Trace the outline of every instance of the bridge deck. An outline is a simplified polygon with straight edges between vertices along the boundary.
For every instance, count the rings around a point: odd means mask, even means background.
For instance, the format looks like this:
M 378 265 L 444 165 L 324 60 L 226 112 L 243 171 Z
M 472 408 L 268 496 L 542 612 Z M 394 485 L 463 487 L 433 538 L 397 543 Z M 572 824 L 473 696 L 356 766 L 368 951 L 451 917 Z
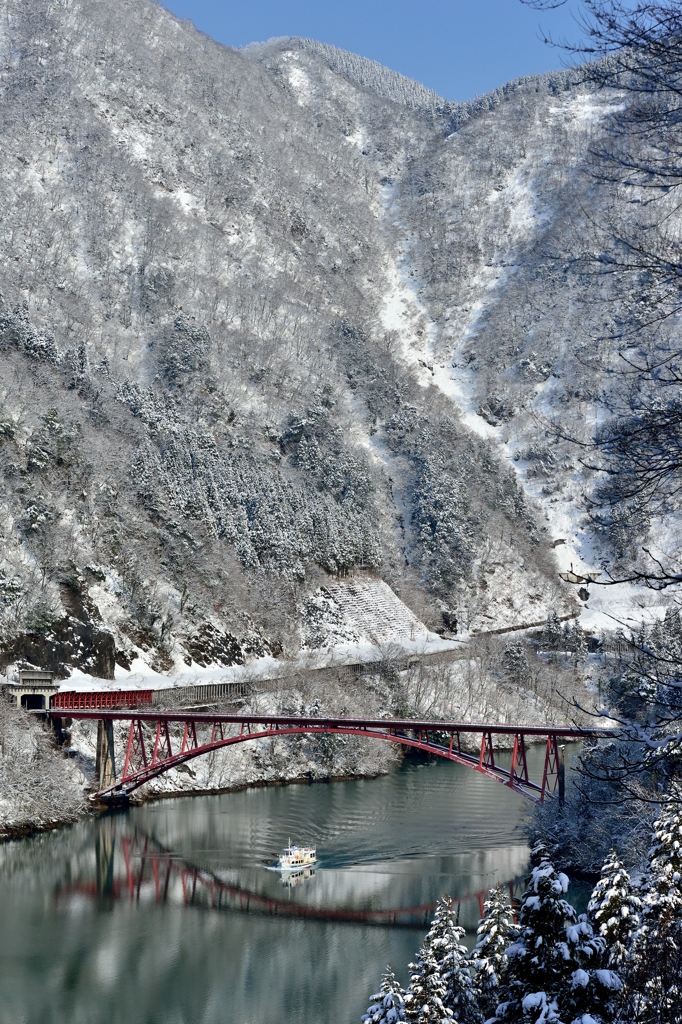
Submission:
M 576 726 L 501 724 L 476 723 L 447 720 L 422 719 L 356 718 L 329 716 L 290 716 L 265 713 L 253 714 L 229 714 L 206 712 L 178 711 L 174 712 L 102 709 L 98 710 L 68 710 L 66 714 L 58 709 L 51 709 L 52 716 L 76 719 L 136 720 L 151 722 L 175 722 L 182 723 L 192 720 L 198 724 L 220 722 L 227 724 L 248 725 L 294 726 L 305 724 L 315 728 L 336 727 L 425 732 L 491 733 L 495 735 L 505 735 L 546 736 L 551 733 L 564 738 L 609 737 L 617 734 L 615 730 L 595 727 L 587 728 Z
M 136 789 L 167 771 L 203 754 L 240 743 L 301 734 L 314 735 L 327 734 L 377 739 L 417 749 L 471 768 L 534 800 L 542 800 L 558 788 L 560 801 L 564 792 L 563 754 L 559 741 L 614 736 L 613 730 L 567 726 L 551 726 L 474 723 L 427 719 L 386 719 L 258 714 L 224 714 L 201 712 L 163 712 L 101 709 L 68 711 L 68 718 L 99 721 L 97 767 L 100 790 L 93 798 L 97 800 L 115 800 L 127 796 Z M 529 739 L 547 737 L 542 782 L 530 779 L 526 750 Z M 130 725 L 123 769 L 119 779 L 115 764 L 113 721 L 129 721 Z M 501 736 L 514 737 L 510 768 L 498 764 L 494 739 Z M 472 752 L 470 743 L 462 745 L 462 737 L 480 735 L 480 747 L 477 753 Z M 173 724 L 182 726 L 182 740 L 171 728 Z

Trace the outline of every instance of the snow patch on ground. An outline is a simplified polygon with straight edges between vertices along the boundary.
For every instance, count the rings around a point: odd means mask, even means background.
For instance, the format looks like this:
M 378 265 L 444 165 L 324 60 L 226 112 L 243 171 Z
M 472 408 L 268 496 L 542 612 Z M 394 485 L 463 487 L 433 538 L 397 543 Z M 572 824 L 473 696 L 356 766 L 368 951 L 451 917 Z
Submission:
M 401 354 L 405 360 L 417 370 L 420 383 L 425 387 L 433 384 L 456 404 L 462 421 L 468 429 L 483 437 L 496 437 L 498 432 L 479 415 L 473 395 L 473 381 L 466 369 L 437 357 L 437 330 L 419 296 L 419 280 L 409 268 L 407 253 L 409 249 L 409 239 L 405 238 L 400 251 L 401 263 L 391 262 L 386 271 L 386 287 L 381 318 L 384 329 L 389 332 L 394 331 L 398 335 Z M 382 192 L 383 214 L 398 231 L 404 230 L 395 212 L 395 186 L 385 185 Z M 478 314 L 483 308 L 483 302 L 479 301 L 474 306 L 467 331 L 472 330 Z
M 298 54 L 288 51 L 281 56 L 283 60 L 288 66 L 288 81 L 296 96 L 296 99 L 299 106 L 308 106 L 312 97 L 312 87 L 309 76 L 306 72 L 298 63 Z

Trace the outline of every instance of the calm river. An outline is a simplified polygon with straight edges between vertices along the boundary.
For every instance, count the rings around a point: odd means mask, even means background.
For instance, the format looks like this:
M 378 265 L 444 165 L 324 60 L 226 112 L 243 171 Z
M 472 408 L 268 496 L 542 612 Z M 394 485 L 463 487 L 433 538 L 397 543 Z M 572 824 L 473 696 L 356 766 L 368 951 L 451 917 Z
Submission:
M 0 846 L 0 1024 L 357 1024 L 388 961 L 405 983 L 408 963 L 420 944 L 435 900 L 444 892 L 461 901 L 461 920 L 470 934 L 479 918 L 479 893 L 497 882 L 516 883 L 526 870 L 528 853 L 522 829 L 527 802 L 497 783 L 453 763 L 408 761 L 394 774 L 373 780 L 252 789 L 228 795 L 163 801 Z M 314 875 L 287 885 L 268 867 L 289 839 L 316 845 L 320 865 Z

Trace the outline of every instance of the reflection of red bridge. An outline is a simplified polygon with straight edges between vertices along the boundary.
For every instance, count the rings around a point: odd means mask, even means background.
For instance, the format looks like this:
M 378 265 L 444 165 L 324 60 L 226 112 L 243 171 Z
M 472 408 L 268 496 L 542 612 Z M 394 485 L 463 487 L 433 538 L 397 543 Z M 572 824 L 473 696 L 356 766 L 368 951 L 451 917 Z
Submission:
M 126 796 L 153 778 L 202 754 L 239 743 L 301 734 L 373 738 L 420 750 L 467 766 L 534 800 L 541 800 L 558 788 L 561 798 L 563 790 L 563 766 L 560 741 L 614 735 L 606 730 L 543 726 L 491 725 L 425 720 L 327 718 L 303 716 L 143 712 L 132 710 L 118 711 L 68 710 L 69 718 L 99 720 L 98 749 L 98 777 L 100 789 L 92 799 L 103 800 Z M 113 728 L 114 720 L 130 721 L 124 766 L 119 779 L 115 770 Z M 542 781 L 530 780 L 526 754 L 527 743 L 545 738 L 546 742 Z M 505 768 L 499 763 L 500 739 L 512 748 L 510 768 Z
M 109 846 L 110 870 L 98 873 L 98 880 L 77 882 L 59 888 L 57 899 L 78 894 L 94 899 L 102 897 L 122 901 L 139 902 L 143 888 L 153 888 L 155 903 L 168 903 L 172 880 L 180 880 L 183 905 L 199 905 L 210 909 L 338 922 L 359 923 L 382 926 L 426 927 L 437 903 L 389 909 L 349 909 L 320 907 L 272 897 L 224 882 L 215 874 L 190 863 L 165 850 L 143 833 L 137 833 L 133 836 L 124 836 L 121 841 L 126 871 L 125 878 L 113 879 L 113 845 Z M 479 892 L 458 897 L 459 904 L 478 899 L 479 916 L 483 917 L 483 903 L 490 891 L 486 889 Z M 512 902 L 519 879 L 505 883 Z

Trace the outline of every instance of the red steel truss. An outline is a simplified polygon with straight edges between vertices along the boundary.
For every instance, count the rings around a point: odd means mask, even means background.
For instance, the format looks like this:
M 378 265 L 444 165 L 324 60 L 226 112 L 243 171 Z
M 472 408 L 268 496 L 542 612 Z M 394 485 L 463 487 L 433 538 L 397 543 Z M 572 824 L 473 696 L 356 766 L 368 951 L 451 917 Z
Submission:
M 133 690 L 131 691 L 59 691 L 52 699 L 52 710 L 133 708 L 153 705 L 153 690 Z
M 329 718 L 303 716 L 218 714 L 183 712 L 94 711 L 76 710 L 68 712 L 70 718 L 130 721 L 123 771 L 115 783 L 93 795 L 95 801 L 125 796 L 164 772 L 210 751 L 244 742 L 298 734 L 312 735 L 327 734 L 373 738 L 417 749 L 467 766 L 540 803 L 558 788 L 561 775 L 560 741 L 613 736 L 610 730 L 544 726 L 494 725 L 427 720 Z M 546 737 L 545 756 L 542 783 L 530 780 L 526 756 L 527 742 Z M 498 745 L 497 754 L 509 749 L 509 739 L 513 738 L 511 765 L 508 770 L 496 761 L 495 738 L 507 740 L 504 748 Z

